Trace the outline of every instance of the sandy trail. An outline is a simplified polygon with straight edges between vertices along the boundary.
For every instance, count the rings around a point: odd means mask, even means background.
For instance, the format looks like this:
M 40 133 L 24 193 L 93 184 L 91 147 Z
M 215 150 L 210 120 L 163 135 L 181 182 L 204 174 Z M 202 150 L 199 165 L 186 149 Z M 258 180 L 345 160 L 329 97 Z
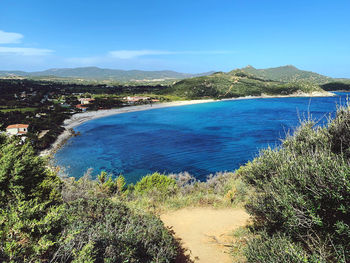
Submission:
M 228 255 L 230 242 L 232 241 L 232 231 L 237 228 L 246 225 L 249 218 L 249 215 L 242 209 L 237 209 L 191 208 L 187 208 L 161 215 L 161 219 L 165 225 L 173 229 L 176 237 L 181 239 L 183 247 L 190 251 L 191 258 L 194 262 L 211 263 L 224 263 L 232 262 L 232 258 Z

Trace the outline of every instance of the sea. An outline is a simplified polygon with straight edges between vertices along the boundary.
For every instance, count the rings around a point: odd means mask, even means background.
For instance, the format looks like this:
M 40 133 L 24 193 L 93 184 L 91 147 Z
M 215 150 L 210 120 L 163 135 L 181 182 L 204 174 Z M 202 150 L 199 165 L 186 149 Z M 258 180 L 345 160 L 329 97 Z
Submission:
M 231 100 L 157 109 L 120 114 L 88 121 L 75 128 L 82 135 L 71 138 L 55 155 L 54 164 L 61 167 L 61 173 L 66 176 L 79 178 L 88 172 L 93 178 L 103 170 L 114 176 L 123 175 L 129 183 L 135 182 L 145 175 L 157 172 L 168 174 L 186 172 L 203 181 L 210 175 L 218 172 L 233 171 L 259 155 L 260 150 L 269 147 L 279 147 L 282 141 L 288 134 L 292 134 L 302 121 L 313 119 L 318 125 L 325 125 L 330 118 L 334 118 L 337 107 L 346 104 L 349 93 L 337 92 L 335 97 L 260 98 L 256 99 Z

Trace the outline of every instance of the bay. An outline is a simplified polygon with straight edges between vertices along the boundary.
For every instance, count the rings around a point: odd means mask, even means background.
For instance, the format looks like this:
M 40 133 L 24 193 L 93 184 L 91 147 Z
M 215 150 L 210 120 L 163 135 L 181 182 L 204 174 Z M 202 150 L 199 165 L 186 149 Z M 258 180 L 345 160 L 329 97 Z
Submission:
M 234 100 L 149 110 L 115 115 L 89 121 L 75 128 L 81 135 L 70 139 L 66 145 L 56 153 L 54 161 L 69 176 L 80 178 L 90 167 L 94 177 L 103 170 L 116 176 L 122 173 L 128 182 L 135 182 L 144 175 L 155 172 L 167 173 L 177 173 L 186 171 L 200 180 L 205 180 L 208 175 L 221 171 L 232 171 L 256 157 L 260 150 L 269 146 L 276 147 L 288 132 L 292 132 L 299 125 L 301 121 L 311 117 L 320 125 L 324 125 L 329 117 L 334 117 L 337 106 L 346 103 L 346 98 L 350 93 L 339 93 L 334 97 L 247 99 L 249 100 Z

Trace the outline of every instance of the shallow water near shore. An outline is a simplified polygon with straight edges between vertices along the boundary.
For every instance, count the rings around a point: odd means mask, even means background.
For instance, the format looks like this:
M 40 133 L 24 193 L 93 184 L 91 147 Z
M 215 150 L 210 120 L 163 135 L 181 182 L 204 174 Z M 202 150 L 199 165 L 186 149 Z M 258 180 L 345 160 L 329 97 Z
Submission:
M 93 177 L 103 170 L 114 175 L 124 174 L 128 182 L 134 182 L 144 175 L 155 172 L 176 173 L 186 171 L 203 181 L 207 175 L 220 171 L 233 171 L 255 157 L 261 149 L 270 146 L 274 147 L 280 144 L 280 139 L 285 138 L 287 131 L 293 131 L 309 114 L 322 125 L 330 114 L 334 117 L 337 105 L 344 104 L 349 93 L 337 93 L 337 97 L 287 98 L 280 98 L 237 100 L 173 107 L 126 113 L 88 121 L 74 129 L 83 135 L 71 138 L 65 146 L 56 153 L 54 161 L 70 176 L 81 177 L 88 168 L 93 168 Z

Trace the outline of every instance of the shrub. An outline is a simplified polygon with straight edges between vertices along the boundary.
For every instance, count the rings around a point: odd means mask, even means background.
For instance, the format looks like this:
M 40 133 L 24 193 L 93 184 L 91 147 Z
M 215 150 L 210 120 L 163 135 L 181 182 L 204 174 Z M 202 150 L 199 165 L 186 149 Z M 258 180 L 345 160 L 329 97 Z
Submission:
M 301 245 L 293 242 L 285 235 L 281 234 L 277 234 L 272 237 L 263 232 L 260 237 L 253 239 L 248 245 L 245 250 L 245 254 L 248 262 L 261 263 L 259 262 L 280 263 L 303 263 L 301 262 L 310 263 L 327 263 L 327 260 L 320 255 L 311 255 L 305 252 Z
M 333 121 L 330 124 L 328 130 L 330 137 L 332 151 L 336 153 L 344 153 L 348 159 L 350 156 L 350 132 L 349 134 L 350 128 L 350 118 L 349 109 L 341 108 L 340 108 L 337 113 L 337 118 Z
M 0 259 L 1 262 L 38 262 L 47 260 L 53 252 L 56 246 L 61 231 L 62 213 L 61 197 L 59 191 L 60 181 L 56 175 L 46 170 L 44 161 L 40 157 L 36 156 L 33 149 L 29 144 L 21 145 L 18 139 L 0 139 L 4 140 L 0 147 Z
M 276 248 L 272 240 L 268 240 L 269 235 L 273 239 L 277 234 L 293 244 L 297 244 L 308 255 L 306 262 L 312 262 L 308 257 L 322 251 L 322 260 L 329 262 L 346 262 L 350 260 L 350 181 L 349 138 L 350 128 L 348 124 L 350 117 L 350 109 L 340 109 L 337 117 L 324 128 L 314 127 L 313 122 L 307 122 L 298 129 L 293 137 L 288 137 L 279 149 L 268 149 L 261 152 L 260 156 L 238 171 L 247 182 L 254 187 L 254 191 L 246 206 L 247 210 L 253 217 L 256 229 L 265 229 L 268 236 L 258 241 L 251 242 L 262 242 L 266 245 L 267 253 L 272 253 Z M 252 262 L 283 262 L 264 260 Z M 293 256 L 288 262 L 297 262 Z
M 67 205 L 65 216 L 67 220 L 60 246 L 52 262 L 87 262 L 117 262 L 173 262 L 177 254 L 176 245 L 174 239 L 159 219 L 152 215 L 140 214 L 133 211 L 121 203 L 114 203 L 106 199 L 99 199 L 87 200 L 81 199 Z
M 126 183 L 125 178 L 121 175 L 114 179 L 113 180 L 112 175 L 109 175 L 104 171 L 103 170 L 97 178 L 97 181 L 99 189 L 99 193 L 100 191 L 102 195 L 103 193 L 105 197 L 110 196 L 113 194 L 117 194 L 120 195 L 124 192 Z
M 136 183 L 135 188 L 135 193 L 138 194 L 143 195 L 147 194 L 148 195 L 152 194 L 156 196 L 161 198 L 167 196 L 165 195 L 173 194 L 175 190 L 176 192 L 177 186 L 176 181 L 173 179 L 165 175 L 158 173 L 153 173 L 155 174 L 145 176 L 141 180 Z
M 89 199 L 100 195 L 100 194 L 97 190 L 97 185 L 96 181 L 92 180 L 91 175 L 92 170 L 88 169 L 87 171 L 82 177 L 77 180 L 73 177 L 63 179 L 62 195 L 64 202 L 70 202 L 81 198 L 85 199 Z
M 119 196 L 123 197 L 125 192 L 126 188 L 125 178 L 121 175 L 114 179 L 109 175 L 105 171 L 98 175 L 97 180 L 93 180 L 91 176 L 92 169 L 88 169 L 86 173 L 82 177 L 77 180 L 72 177 L 63 179 L 62 195 L 65 202 L 70 202 L 81 198 L 85 199 L 98 198 L 104 198 L 113 197 L 115 194 Z

